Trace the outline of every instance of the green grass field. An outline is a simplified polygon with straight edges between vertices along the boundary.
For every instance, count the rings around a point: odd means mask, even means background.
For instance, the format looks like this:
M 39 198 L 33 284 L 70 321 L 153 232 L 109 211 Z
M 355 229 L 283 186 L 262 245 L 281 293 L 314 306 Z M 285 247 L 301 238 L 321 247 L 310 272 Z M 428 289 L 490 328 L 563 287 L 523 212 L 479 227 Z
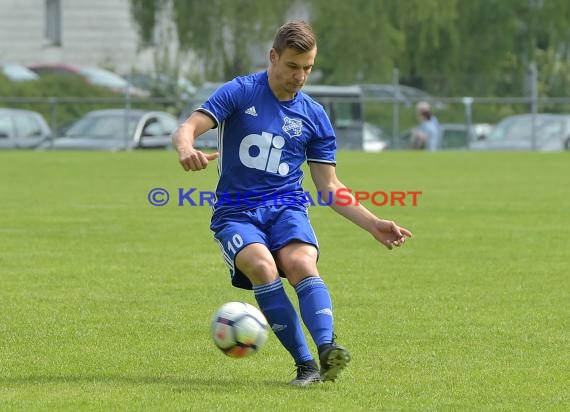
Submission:
M 570 156 L 566 153 L 339 153 L 338 175 L 353 190 L 422 190 L 417 206 L 370 207 L 377 215 L 393 219 L 416 234 L 401 250 L 388 251 L 376 244 L 372 237 L 325 207 L 312 207 L 311 217 L 321 244 L 320 270 L 333 296 L 338 341 L 350 349 L 354 360 L 338 381 L 303 390 L 285 385 L 295 375 L 292 361 L 273 335 L 260 353 L 243 360 L 228 359 L 212 345 L 208 325 L 214 309 L 231 299 L 255 302 L 251 293 L 230 287 L 222 257 L 208 230 L 210 207 L 176 206 L 177 188 L 213 190 L 216 176 L 215 166 L 202 173 L 184 174 L 172 152 L 92 153 L 20 152 L 0 151 L 0 410 L 89 410 L 290 411 L 453 410 L 570 410 L 570 349 Z M 165 187 L 172 195 L 169 205 L 154 208 L 147 201 L 147 193 L 154 187 Z

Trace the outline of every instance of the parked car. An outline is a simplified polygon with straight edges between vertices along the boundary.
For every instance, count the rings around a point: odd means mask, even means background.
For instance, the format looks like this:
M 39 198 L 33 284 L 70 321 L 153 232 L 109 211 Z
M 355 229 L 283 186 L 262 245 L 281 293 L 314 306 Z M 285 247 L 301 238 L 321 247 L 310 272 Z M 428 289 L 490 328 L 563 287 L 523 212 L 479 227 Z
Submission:
M 378 127 L 369 123 L 364 123 L 363 130 L 363 139 L 362 150 L 369 152 L 378 152 L 386 150 L 388 146 L 384 132 Z M 203 149 L 211 149 L 213 150 L 218 148 L 218 128 L 214 129 L 210 129 L 196 139 L 195 143 L 195 147 Z
M 224 84 L 220 82 L 205 82 L 199 87 L 198 87 L 186 106 L 183 109 L 180 115 L 180 120 L 183 121 L 189 117 L 193 111 L 208 99 L 218 88 Z M 212 141 L 213 134 L 208 140 Z M 217 136 L 214 140 L 217 142 Z
M 189 100 L 196 92 L 196 88 L 191 81 L 183 77 L 179 77 L 178 79 L 162 74 L 131 73 L 124 76 L 124 78 L 134 86 L 142 90 L 149 91 L 153 96 L 162 97 L 169 97 L 177 96 L 183 100 Z
M 27 67 L 40 76 L 78 76 L 82 78 L 88 83 L 92 85 L 103 87 L 117 93 L 125 93 L 128 87 L 129 93 L 135 96 L 143 97 L 147 97 L 151 94 L 149 92 L 132 86 L 129 82 L 117 74 L 110 71 L 96 67 L 91 67 L 68 64 L 38 64 Z
M 218 146 L 218 128 L 210 129 L 196 139 L 194 146 L 197 148 L 202 149 L 217 150 Z
M 470 149 L 475 150 L 533 150 L 533 114 L 524 114 L 506 117 L 497 124 L 486 138 L 471 142 Z M 536 149 L 542 151 L 549 151 L 570 150 L 570 115 L 550 114 L 535 114 Z
M 209 98 L 218 88 L 224 84 L 223 82 L 205 82 L 197 89 L 194 95 L 194 100 L 201 102 Z
M 41 114 L 33 111 L 7 108 L 0 108 L 0 149 L 15 148 L 35 148 L 51 138 L 52 134 L 49 126 Z
M 0 73 L 13 82 L 30 81 L 34 81 L 39 79 L 38 75 L 24 66 L 19 64 L 8 62 L 0 62 Z
M 388 148 L 388 144 L 386 140 L 384 131 L 379 127 L 370 123 L 364 122 L 363 141 L 363 150 L 367 152 L 378 152 L 386 150 Z
M 439 125 L 440 135 L 440 149 L 465 149 L 469 147 L 472 142 L 486 138 L 492 129 L 492 125 L 485 123 L 478 123 L 470 125 L 462 123 L 442 123 Z
M 435 99 L 431 95 L 424 91 L 410 86 L 400 85 L 396 88 L 394 85 L 386 84 L 360 84 L 364 98 L 371 99 L 376 99 L 380 101 L 389 103 L 390 102 L 396 101 L 408 108 L 414 107 L 417 102 L 422 101 L 430 102 L 436 110 L 440 110 L 445 109 L 445 105 Z
M 463 123 L 439 123 L 439 145 L 438 150 L 468 149 L 473 142 L 485 139 L 492 129 L 492 125 L 485 123 L 478 123 L 470 125 Z M 397 148 L 406 149 L 411 148 L 411 142 L 412 128 L 403 132 L 400 136 Z
M 103 150 L 114 151 L 139 148 L 170 148 L 172 135 L 178 126 L 178 120 L 168 113 L 159 111 L 130 110 L 120 109 L 108 109 L 89 112 L 66 129 L 64 135 L 42 145 L 42 148 L 66 149 Z
M 321 104 L 328 115 L 337 137 L 337 147 L 340 149 L 353 150 L 380 151 L 386 149 L 386 142 L 382 140 L 382 131 L 370 124 L 366 125 L 363 118 L 362 97 L 362 90 L 356 86 L 312 85 L 305 85 L 302 91 Z M 217 83 L 206 83 L 199 89 L 190 103 L 181 114 L 180 120 L 184 121 L 196 107 L 203 103 L 221 84 Z M 196 147 L 211 149 L 217 148 L 218 142 L 218 129 L 210 129 L 196 140 Z

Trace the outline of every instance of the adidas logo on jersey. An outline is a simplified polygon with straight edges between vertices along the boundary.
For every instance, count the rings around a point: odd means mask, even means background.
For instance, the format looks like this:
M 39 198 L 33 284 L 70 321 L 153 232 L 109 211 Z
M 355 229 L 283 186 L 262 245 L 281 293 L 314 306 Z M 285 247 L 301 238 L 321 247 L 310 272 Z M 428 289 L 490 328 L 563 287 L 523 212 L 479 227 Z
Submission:
M 252 116 L 257 116 L 257 114 L 256 110 L 254 106 L 251 106 L 251 107 L 245 110 L 245 114 L 248 114 Z

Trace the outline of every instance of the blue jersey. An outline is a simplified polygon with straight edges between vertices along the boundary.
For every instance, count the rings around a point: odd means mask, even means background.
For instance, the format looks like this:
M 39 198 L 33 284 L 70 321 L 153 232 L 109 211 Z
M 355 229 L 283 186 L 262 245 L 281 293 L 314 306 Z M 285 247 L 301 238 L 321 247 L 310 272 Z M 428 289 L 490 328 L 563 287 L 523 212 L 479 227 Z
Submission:
M 213 219 L 224 216 L 228 212 L 252 209 L 264 204 L 274 204 L 285 196 L 290 203 L 307 204 L 302 185 L 303 173 L 301 167 L 305 161 L 335 164 L 336 140 L 329 118 L 321 105 L 300 91 L 291 101 L 278 101 L 269 86 L 267 71 L 254 74 L 236 78 L 220 87 L 198 110 L 210 116 L 218 128 L 218 144 L 220 156 L 218 163 L 219 181 L 216 190 Z

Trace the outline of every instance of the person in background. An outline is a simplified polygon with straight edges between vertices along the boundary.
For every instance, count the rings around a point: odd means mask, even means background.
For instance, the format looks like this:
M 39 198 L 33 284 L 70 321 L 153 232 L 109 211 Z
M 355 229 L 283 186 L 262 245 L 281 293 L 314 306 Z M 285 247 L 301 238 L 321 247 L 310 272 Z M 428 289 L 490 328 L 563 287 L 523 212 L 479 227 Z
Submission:
M 440 136 L 439 123 L 437 118 L 433 113 L 430 104 L 424 101 L 417 103 L 416 109 L 416 113 L 419 124 L 412 132 L 412 148 L 417 149 L 426 149 L 432 151 L 437 151 L 440 146 Z

